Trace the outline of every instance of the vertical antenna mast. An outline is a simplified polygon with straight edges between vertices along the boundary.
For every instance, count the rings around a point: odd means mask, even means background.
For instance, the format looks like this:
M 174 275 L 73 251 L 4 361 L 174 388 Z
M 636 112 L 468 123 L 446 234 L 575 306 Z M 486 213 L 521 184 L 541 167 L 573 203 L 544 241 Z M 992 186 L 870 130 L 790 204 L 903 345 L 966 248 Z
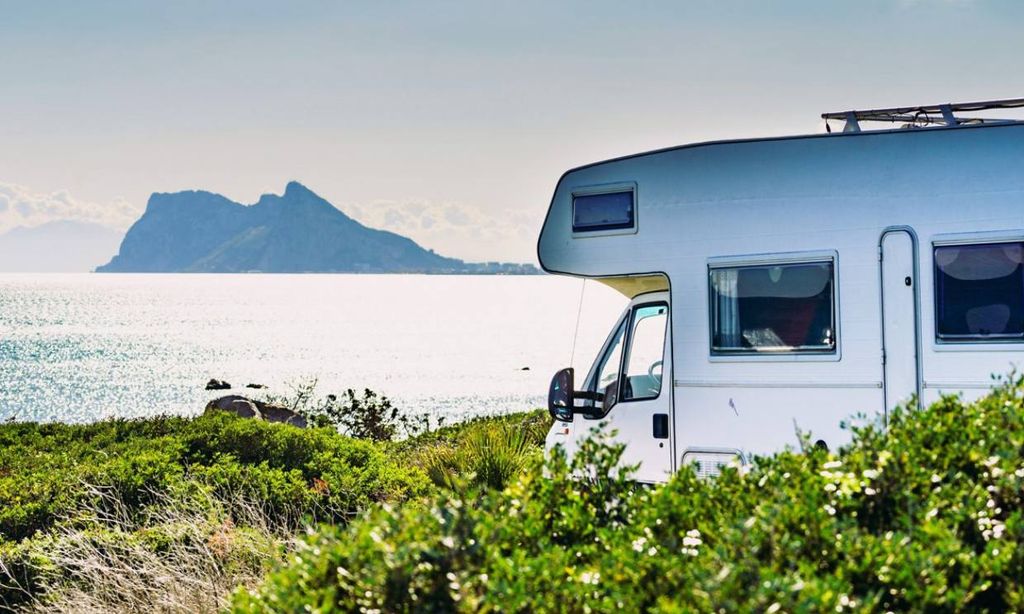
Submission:
M 568 364 L 569 368 L 573 366 L 574 357 L 580 322 L 585 289 L 587 278 L 584 277 L 582 283 L 577 315 L 571 350 L 570 360 Z

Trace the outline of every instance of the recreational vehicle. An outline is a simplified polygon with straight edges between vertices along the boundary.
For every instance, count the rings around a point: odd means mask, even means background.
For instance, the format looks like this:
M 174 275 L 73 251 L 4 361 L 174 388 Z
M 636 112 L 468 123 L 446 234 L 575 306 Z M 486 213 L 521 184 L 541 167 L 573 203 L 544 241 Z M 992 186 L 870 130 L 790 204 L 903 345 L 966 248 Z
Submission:
M 713 474 L 724 462 L 798 445 L 797 430 L 811 434 L 811 442 L 834 449 L 850 438 L 840 423 L 859 413 L 883 419 L 896 405 L 918 401 L 929 404 L 943 394 L 982 395 L 992 384 L 992 374 L 1006 374 L 1019 363 L 1024 351 L 1024 121 L 963 118 L 963 112 L 1024 106 L 1024 99 L 823 114 L 827 122 L 845 122 L 844 130 L 814 135 L 698 143 L 628 156 L 571 169 L 559 179 L 538 242 L 539 261 L 545 271 L 600 281 L 631 299 L 586 374 L 566 369 L 554 374 L 548 404 L 555 421 L 546 444 L 564 446 L 569 454 L 599 424 L 625 445 L 623 464 L 639 464 L 638 480 L 659 483 L 683 465 L 696 464 L 698 472 Z M 865 129 L 879 120 L 896 126 L 878 130 Z

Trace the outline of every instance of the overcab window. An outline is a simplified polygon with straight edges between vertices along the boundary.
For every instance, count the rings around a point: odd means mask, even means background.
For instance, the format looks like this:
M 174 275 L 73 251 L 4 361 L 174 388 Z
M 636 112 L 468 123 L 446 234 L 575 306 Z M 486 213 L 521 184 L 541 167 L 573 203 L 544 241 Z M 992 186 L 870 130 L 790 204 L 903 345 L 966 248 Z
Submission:
M 834 262 L 828 261 L 720 267 L 710 267 L 711 350 L 714 355 L 770 353 L 833 353 L 836 349 L 836 312 L 834 292 Z
M 977 341 L 1010 341 L 1024 339 L 1024 242 L 1005 242 L 1001 243 L 934 246 L 936 318 L 936 334 L 940 340 L 952 342 Z
M 635 192 L 630 190 L 590 194 L 573 194 L 573 213 L 572 228 L 574 233 L 582 233 L 602 231 L 627 230 L 635 228 Z

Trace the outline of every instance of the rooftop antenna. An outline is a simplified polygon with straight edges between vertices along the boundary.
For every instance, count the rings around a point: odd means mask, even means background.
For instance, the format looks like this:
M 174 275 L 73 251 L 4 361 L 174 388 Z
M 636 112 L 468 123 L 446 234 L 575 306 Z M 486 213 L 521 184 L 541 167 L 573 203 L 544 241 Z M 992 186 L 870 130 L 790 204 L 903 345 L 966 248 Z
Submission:
M 820 116 L 826 121 L 826 129 L 831 132 L 828 119 L 845 120 L 843 133 L 861 132 L 861 122 L 904 123 L 904 128 L 916 128 L 932 126 L 941 126 L 952 127 L 968 125 L 1019 123 L 1023 120 L 957 116 L 958 112 L 970 112 L 1000 109 L 1024 108 L 1024 98 L 985 101 L 899 107 L 865 110 L 854 110 L 824 113 Z

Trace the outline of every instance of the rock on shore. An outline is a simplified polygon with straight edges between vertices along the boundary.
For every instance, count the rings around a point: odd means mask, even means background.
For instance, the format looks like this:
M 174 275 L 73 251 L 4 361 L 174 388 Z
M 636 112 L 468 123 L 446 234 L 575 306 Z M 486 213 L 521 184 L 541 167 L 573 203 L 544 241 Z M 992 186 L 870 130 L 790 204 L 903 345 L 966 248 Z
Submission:
M 223 411 L 235 414 L 240 417 L 258 419 L 270 422 L 275 422 L 288 424 L 305 429 L 308 425 L 306 419 L 302 416 L 288 408 L 273 405 L 257 400 L 250 399 L 240 395 L 227 395 L 210 401 L 205 408 L 205 413 L 210 413 L 216 411 Z

